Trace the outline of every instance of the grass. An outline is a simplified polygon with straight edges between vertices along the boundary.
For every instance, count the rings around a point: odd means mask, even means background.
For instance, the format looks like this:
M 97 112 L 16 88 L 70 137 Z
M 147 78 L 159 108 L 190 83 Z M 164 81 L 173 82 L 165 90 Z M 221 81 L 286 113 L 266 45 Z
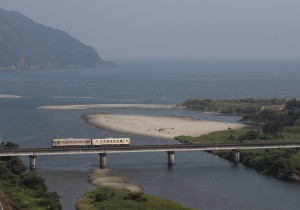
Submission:
M 185 210 L 191 209 L 182 206 L 174 202 L 154 196 L 142 193 L 133 193 L 127 190 L 119 190 L 108 188 L 98 188 L 88 193 L 82 198 L 77 202 L 76 209 L 79 210 L 116 210 L 114 209 L 123 210 L 145 210 L 143 209 L 152 210 Z
M 252 129 L 239 129 L 235 130 L 218 131 L 196 137 L 186 136 L 179 136 L 175 137 L 175 139 L 181 141 L 179 142 L 195 144 L 204 143 L 224 143 L 229 142 L 235 139 L 235 140 L 239 138 L 240 136 L 245 134 Z M 276 138 L 271 136 L 267 136 L 266 135 L 264 139 L 261 140 L 268 140 L 266 139 L 270 138 L 273 140 L 300 140 L 300 132 L 291 132 L 287 131 L 283 131 L 280 138 Z
M 221 131 L 212 132 L 208 134 L 202 135 L 197 137 L 185 136 L 178 136 L 174 138 L 184 143 L 198 144 L 199 143 L 224 143 L 228 142 L 232 139 L 236 139 L 241 135 L 246 133 L 250 129 L 239 129 L 235 130 L 231 130 Z

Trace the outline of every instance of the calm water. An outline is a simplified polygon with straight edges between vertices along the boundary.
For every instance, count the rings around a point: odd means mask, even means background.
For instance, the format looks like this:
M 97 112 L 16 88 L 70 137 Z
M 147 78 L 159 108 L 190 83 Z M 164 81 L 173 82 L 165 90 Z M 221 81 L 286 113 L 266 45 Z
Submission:
M 130 109 L 53 110 L 40 110 L 35 107 L 46 105 L 107 103 L 144 103 L 177 104 L 189 98 L 244 98 L 248 97 L 257 98 L 300 98 L 300 63 L 260 62 L 261 63 L 247 62 L 232 63 L 228 62 L 143 62 L 119 62 L 120 67 L 116 68 L 65 70 L 47 70 L 34 72 L 16 73 L 0 73 L 0 93 L 22 95 L 24 99 L 0 99 L 1 112 L 0 131 L 0 141 L 12 141 L 22 146 L 33 146 L 42 147 L 51 145 L 51 139 L 65 137 L 104 137 L 120 135 L 97 129 L 89 125 L 85 124 L 81 116 L 88 113 L 114 113 L 189 116 L 200 119 L 206 119 L 235 122 L 239 118 L 204 114 L 199 112 L 178 110 Z M 228 162 L 210 154 L 202 152 L 177 152 L 175 156 L 175 164 L 173 168 L 166 167 L 167 155 L 163 153 L 125 154 L 108 154 L 108 164 L 113 173 L 131 177 L 133 182 L 142 185 L 147 193 L 158 195 L 197 209 L 299 209 L 300 201 L 297 196 L 300 192 L 300 185 L 280 181 L 268 176 L 263 175 L 242 166 L 235 166 Z M 71 155 L 69 156 L 42 156 L 37 159 L 38 172 L 45 178 L 50 190 L 57 191 L 62 197 L 62 203 L 65 210 L 74 209 L 75 200 L 93 187 L 86 182 L 86 176 L 89 171 L 99 166 L 99 155 Z M 160 144 L 173 142 L 154 138 L 135 136 L 129 136 L 135 144 Z M 28 164 L 28 158 L 22 158 Z

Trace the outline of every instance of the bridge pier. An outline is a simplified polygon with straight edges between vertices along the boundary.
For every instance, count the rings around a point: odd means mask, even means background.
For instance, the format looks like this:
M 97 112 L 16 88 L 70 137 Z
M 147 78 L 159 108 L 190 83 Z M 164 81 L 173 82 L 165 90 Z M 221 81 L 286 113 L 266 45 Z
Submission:
M 233 162 L 235 163 L 239 163 L 240 161 L 240 150 L 235 149 L 231 150 L 233 151 Z
M 300 148 L 298 146 L 296 149 L 298 154 L 300 154 Z
M 105 167 L 106 169 L 107 163 L 106 158 L 107 154 L 105 153 L 99 153 L 100 157 L 100 168 L 104 169 Z
M 174 157 L 175 151 L 167 151 L 168 155 L 168 164 L 169 166 L 174 165 Z
M 36 167 L 36 155 L 29 155 L 30 161 L 30 169 L 35 169 Z

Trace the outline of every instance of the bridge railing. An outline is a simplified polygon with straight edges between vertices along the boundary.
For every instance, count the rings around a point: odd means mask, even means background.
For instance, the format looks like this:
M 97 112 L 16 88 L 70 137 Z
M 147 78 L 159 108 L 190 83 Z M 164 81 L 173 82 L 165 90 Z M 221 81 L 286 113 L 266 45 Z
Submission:
M 243 147 L 244 146 L 248 146 L 271 145 L 300 145 L 300 140 L 283 140 L 285 141 L 279 140 L 244 140 L 240 141 L 236 140 L 228 140 L 230 141 L 214 142 L 203 142 L 196 144 L 174 144 L 152 145 L 141 145 L 119 146 L 114 146 L 106 145 L 108 146 L 86 147 L 70 147 L 54 148 L 50 147 L 46 148 L 45 147 L 27 148 L 22 148 L 0 149 L 0 153 L 3 152 L 26 152 L 43 151 L 47 152 L 48 151 L 54 152 L 55 151 L 59 151 L 66 150 L 64 151 L 75 150 L 117 150 L 144 150 L 148 148 L 158 148 L 156 149 L 163 148 L 185 148 L 206 147 L 239 146 Z

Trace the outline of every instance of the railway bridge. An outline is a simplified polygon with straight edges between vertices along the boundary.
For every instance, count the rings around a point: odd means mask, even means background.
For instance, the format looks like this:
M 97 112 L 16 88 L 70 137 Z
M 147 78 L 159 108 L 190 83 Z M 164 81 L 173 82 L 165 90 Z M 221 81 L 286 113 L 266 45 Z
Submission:
M 29 156 L 30 160 L 30 168 L 33 169 L 36 167 L 36 160 L 37 156 L 42 155 L 58 155 L 91 154 L 100 154 L 100 167 L 105 168 L 107 164 L 106 158 L 108 153 L 125 153 L 160 152 L 167 152 L 168 156 L 168 165 L 174 165 L 174 160 L 175 152 L 186 151 L 202 151 L 225 150 L 231 150 L 233 153 L 233 158 L 235 163 L 238 163 L 240 159 L 240 151 L 244 149 L 260 149 L 283 148 L 297 148 L 299 153 L 300 149 L 300 140 L 286 140 L 282 141 L 274 140 L 269 140 L 265 141 L 232 141 L 224 143 L 211 143 L 189 144 L 175 144 L 153 145 L 141 145 L 119 146 L 112 146 L 90 147 L 80 148 L 76 147 L 60 148 L 28 148 L 6 149 L 0 149 L 0 157 L 7 156 Z

